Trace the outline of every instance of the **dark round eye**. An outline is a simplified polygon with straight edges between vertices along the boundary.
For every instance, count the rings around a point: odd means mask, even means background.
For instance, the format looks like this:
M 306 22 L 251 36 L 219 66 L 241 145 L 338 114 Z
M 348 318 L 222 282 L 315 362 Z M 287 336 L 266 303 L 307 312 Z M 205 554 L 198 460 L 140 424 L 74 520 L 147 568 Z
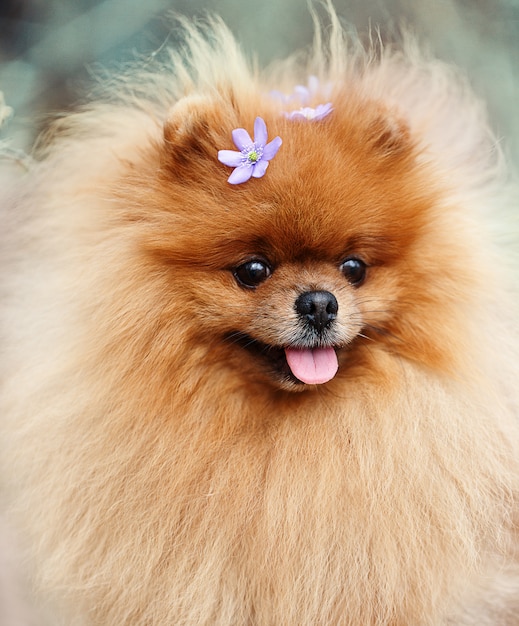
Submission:
M 347 259 L 341 264 L 340 269 L 348 281 L 353 286 L 360 286 L 363 282 L 365 280 L 367 268 L 366 264 L 362 260 L 352 257 Z
M 238 283 L 242 286 L 249 288 L 254 288 L 263 282 L 271 275 L 272 271 L 268 263 L 259 259 L 253 259 L 237 267 L 234 271 L 234 275 Z

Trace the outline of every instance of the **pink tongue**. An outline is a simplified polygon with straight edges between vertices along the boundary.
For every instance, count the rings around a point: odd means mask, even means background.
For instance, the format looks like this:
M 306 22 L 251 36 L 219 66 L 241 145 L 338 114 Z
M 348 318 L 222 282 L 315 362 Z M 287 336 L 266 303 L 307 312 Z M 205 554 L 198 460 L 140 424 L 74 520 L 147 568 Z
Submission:
M 294 376 L 302 382 L 308 384 L 321 384 L 329 381 L 334 377 L 338 369 L 338 363 L 335 351 L 332 347 L 327 348 L 301 349 L 286 348 L 285 353 L 287 362 Z

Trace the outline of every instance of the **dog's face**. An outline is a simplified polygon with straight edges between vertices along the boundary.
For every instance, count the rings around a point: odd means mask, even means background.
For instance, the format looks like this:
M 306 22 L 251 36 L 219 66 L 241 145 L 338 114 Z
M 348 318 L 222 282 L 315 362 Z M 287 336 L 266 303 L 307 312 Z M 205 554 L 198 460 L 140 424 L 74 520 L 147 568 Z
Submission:
M 433 365 L 443 365 L 448 358 L 448 335 L 451 325 L 448 294 L 461 277 L 450 245 L 454 237 L 433 220 L 437 193 L 424 167 L 418 164 L 417 152 L 406 127 L 372 103 L 347 103 L 320 123 L 292 122 L 269 117 L 269 134 L 283 137 L 283 144 L 264 177 L 235 187 L 227 183 L 228 170 L 215 159 L 218 148 L 229 148 L 231 131 L 237 123 L 206 112 L 182 129 L 173 120 L 168 127 L 159 183 L 146 201 L 147 211 L 145 218 L 147 245 L 175 282 L 176 313 L 199 343 L 205 344 L 241 377 L 265 381 L 287 390 L 303 390 L 349 373 L 377 353 L 379 347 Z

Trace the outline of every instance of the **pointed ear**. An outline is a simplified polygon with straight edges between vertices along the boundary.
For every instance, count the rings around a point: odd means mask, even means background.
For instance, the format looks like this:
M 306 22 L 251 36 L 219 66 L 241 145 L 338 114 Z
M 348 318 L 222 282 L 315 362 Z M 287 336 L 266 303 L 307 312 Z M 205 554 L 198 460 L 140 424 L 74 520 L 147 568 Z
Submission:
M 168 169 L 173 175 L 189 178 L 196 178 L 207 169 L 209 163 L 218 164 L 217 155 L 220 142 L 218 130 L 222 128 L 223 121 L 216 104 L 208 97 L 192 95 L 182 98 L 171 108 L 164 124 L 164 153 L 163 166 Z

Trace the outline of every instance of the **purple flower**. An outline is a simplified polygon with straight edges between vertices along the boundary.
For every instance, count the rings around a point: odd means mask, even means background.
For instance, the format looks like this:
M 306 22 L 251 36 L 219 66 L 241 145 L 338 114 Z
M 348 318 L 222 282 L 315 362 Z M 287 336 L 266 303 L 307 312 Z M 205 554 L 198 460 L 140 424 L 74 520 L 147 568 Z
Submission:
M 334 110 L 330 102 L 326 104 L 318 104 L 316 108 L 305 107 L 289 112 L 285 112 L 285 118 L 292 120 L 315 121 L 321 120 Z
M 231 184 L 239 184 L 247 181 L 252 177 L 259 178 L 264 175 L 271 159 L 275 156 L 282 142 L 279 135 L 267 144 L 267 128 L 265 122 L 261 117 L 256 117 L 254 124 L 254 142 L 245 129 L 239 128 L 232 131 L 233 142 L 239 151 L 227 150 L 219 150 L 218 155 L 218 160 L 225 165 L 235 168 L 227 180 Z
M 292 94 L 286 96 L 280 92 L 271 92 L 271 96 L 281 101 L 283 105 L 290 109 L 292 105 L 301 107 L 292 111 L 287 110 L 283 112 L 284 116 L 289 120 L 317 121 L 321 120 L 329 114 L 333 109 L 331 102 L 324 104 L 320 104 L 315 107 L 307 106 L 320 95 L 324 99 L 330 97 L 332 89 L 332 84 L 328 83 L 322 86 L 317 76 L 309 75 L 307 86 L 301 85 L 296 85 L 293 90 Z

